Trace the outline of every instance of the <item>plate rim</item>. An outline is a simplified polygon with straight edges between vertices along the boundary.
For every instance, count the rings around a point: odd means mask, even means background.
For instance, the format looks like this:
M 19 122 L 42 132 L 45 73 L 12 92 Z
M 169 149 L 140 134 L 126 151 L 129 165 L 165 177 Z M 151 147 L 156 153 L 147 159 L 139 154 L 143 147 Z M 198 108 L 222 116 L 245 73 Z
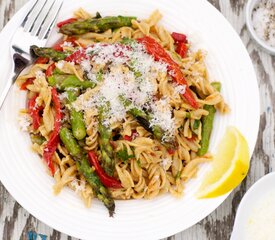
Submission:
M 2 30 L 0 34 L 0 39 L 7 34 L 9 28 L 17 22 L 19 17 L 24 14 L 34 1 L 29 1 L 17 12 L 5 26 Z M 247 56 L 248 61 L 249 60 L 254 72 L 253 73 L 254 77 L 255 75 L 255 80 L 257 80 L 256 74 L 250 57 L 243 43 L 240 39 L 238 35 L 235 30 L 225 17 L 224 17 L 220 11 L 219 11 L 211 4 L 206 0 L 200 0 L 201 2 L 205 2 L 205 4 L 207 4 L 226 20 L 227 25 L 233 30 L 234 34 L 238 37 L 244 51 Z M 30 208 L 26 208 L 24 202 L 22 205 L 21 199 L 19 199 L 15 198 L 18 203 L 31 214 L 42 222 L 53 228 L 66 234 L 68 234 L 69 233 L 62 228 L 57 227 L 46 221 L 38 215 L 33 213 L 31 209 Z M 258 135 L 260 119 L 260 104 L 259 91 L 258 89 L 256 98 L 258 99 L 257 104 L 257 106 L 254 106 L 254 110 L 259 114 L 257 114 L 258 118 L 254 122 L 258 121 L 257 130 L 257 135 Z M 202 216 L 198 222 L 200 221 L 210 214 L 221 205 L 228 196 L 231 193 L 229 193 L 219 198 L 219 202 L 214 209 L 211 210 L 206 216 Z M 2 183 L 9 193 L 14 197 L 14 193 L 10 191 L 11 190 L 5 186 L 9 185 L 5 183 L 2 179 L 1 170 L 0 173 L 0 178 Z M 251 149 L 250 156 L 251 157 L 256 145 L 257 137 L 255 137 L 253 145 L 253 149 Z M 165 236 L 161 236 L 161 237 L 165 237 L 169 235 L 165 234 Z M 189 227 L 193 225 L 192 223 Z M 69 235 L 74 236 L 74 234 Z M 172 233 L 175 234 L 177 233 Z

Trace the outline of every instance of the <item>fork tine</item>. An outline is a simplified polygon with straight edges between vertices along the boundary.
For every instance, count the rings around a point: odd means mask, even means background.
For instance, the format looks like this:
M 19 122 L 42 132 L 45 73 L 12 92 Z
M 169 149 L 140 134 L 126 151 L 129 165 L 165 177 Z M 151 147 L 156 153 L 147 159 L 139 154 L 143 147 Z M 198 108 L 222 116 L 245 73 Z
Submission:
M 48 13 L 52 7 L 55 1 L 56 0 L 46 0 L 45 3 L 45 4 L 38 15 L 35 21 L 31 30 L 30 29 L 31 35 L 38 35 L 39 30 L 45 19 Z
M 33 10 L 38 2 L 38 0 L 35 1 L 35 2 L 25 17 L 21 25 L 22 26 L 24 27 L 28 19 L 33 11 Z
M 40 29 L 39 32 L 38 38 L 41 39 L 48 38 L 48 36 L 53 28 L 55 24 L 58 14 L 63 4 L 63 0 L 56 0 L 51 9 L 46 17 L 43 24 Z
M 37 17 L 43 7 L 45 3 L 45 1 L 43 0 L 37 0 L 25 18 L 22 24 L 23 28 L 24 26 L 24 31 L 29 32 L 31 28 Z

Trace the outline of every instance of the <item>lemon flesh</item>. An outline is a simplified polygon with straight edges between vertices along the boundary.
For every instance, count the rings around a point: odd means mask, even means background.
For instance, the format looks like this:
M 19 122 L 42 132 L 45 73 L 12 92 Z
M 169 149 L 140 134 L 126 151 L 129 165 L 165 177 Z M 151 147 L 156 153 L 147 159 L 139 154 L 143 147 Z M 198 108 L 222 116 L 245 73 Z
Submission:
M 239 185 L 246 176 L 248 172 L 250 163 L 249 148 L 246 140 L 236 127 L 228 127 L 225 134 L 222 139 L 218 146 L 217 152 L 214 156 L 212 163 L 212 169 L 208 172 L 207 172 L 199 189 L 197 193 L 197 198 L 211 198 L 220 196 L 232 190 Z

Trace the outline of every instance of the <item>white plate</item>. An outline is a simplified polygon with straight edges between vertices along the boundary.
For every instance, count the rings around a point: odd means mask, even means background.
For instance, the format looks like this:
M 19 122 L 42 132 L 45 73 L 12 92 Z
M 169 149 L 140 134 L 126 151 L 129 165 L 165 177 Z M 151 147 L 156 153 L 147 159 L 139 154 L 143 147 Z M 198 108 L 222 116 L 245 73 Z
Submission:
M 114 218 L 109 218 L 106 210 L 100 202 L 93 200 L 91 209 L 86 209 L 80 199 L 70 190 L 66 189 L 58 196 L 52 196 L 53 179 L 46 174 L 45 167 L 39 157 L 30 151 L 30 141 L 28 135 L 19 130 L 17 119 L 18 110 L 24 106 L 25 102 L 24 94 L 14 87 L 8 97 L 0 116 L 1 147 L 0 156 L 0 178 L 4 185 L 17 201 L 34 216 L 54 228 L 75 237 L 86 239 L 157 239 L 169 236 L 188 228 L 205 217 L 220 205 L 225 199 L 227 195 L 218 198 L 205 200 L 196 200 L 193 195 L 198 187 L 207 168 L 203 166 L 197 178 L 189 183 L 186 187 L 184 198 L 176 199 L 167 194 L 151 200 L 116 201 L 116 213 Z M 169 0 L 150 1 L 146 0 L 133 1 L 125 0 L 80 0 L 76 1 L 66 0 L 58 20 L 71 16 L 73 10 L 81 6 L 92 12 L 98 11 L 105 15 L 135 15 L 141 18 L 147 17 L 154 9 L 159 9 L 164 16 L 161 23 L 171 31 L 183 32 L 187 34 L 191 43 L 197 48 L 201 47 L 208 52 L 207 62 L 211 78 L 222 82 L 222 93 L 231 108 L 231 113 L 224 116 L 218 116 L 215 120 L 214 131 L 212 137 L 210 149 L 213 150 L 228 125 L 233 125 L 240 129 L 248 141 L 251 154 L 253 151 L 257 136 L 259 120 L 259 97 L 256 77 L 249 57 L 239 37 L 221 14 L 205 0 Z M 0 90 L 10 69 L 10 59 L 8 49 L 8 43 L 12 34 L 21 21 L 30 5 L 21 9 L 7 25 L 0 35 L 1 49 L 0 75 L 1 77 Z

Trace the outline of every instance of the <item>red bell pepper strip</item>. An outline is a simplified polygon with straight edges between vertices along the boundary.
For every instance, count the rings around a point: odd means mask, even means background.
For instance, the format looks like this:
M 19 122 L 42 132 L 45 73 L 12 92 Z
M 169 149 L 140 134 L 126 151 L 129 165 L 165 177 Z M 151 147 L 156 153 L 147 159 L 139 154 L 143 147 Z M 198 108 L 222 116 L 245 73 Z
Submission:
M 185 58 L 187 53 L 188 49 L 187 45 L 183 42 L 179 42 L 177 46 L 176 51 L 182 58 Z
M 46 77 L 48 77 L 52 75 L 54 70 L 56 67 L 55 63 L 53 63 L 47 68 L 45 73 Z
M 122 188 L 122 186 L 120 182 L 116 179 L 106 174 L 100 165 L 98 159 L 97 155 L 93 151 L 89 151 L 88 153 L 89 159 L 90 164 L 95 167 L 95 172 L 96 172 L 100 179 L 100 180 L 104 186 L 111 188 Z
M 76 51 L 67 57 L 66 57 L 65 61 L 72 62 L 74 62 L 76 64 L 80 64 L 83 60 L 88 59 L 88 56 L 86 54 L 86 49 L 82 48 L 83 49 L 80 49 Z
M 116 143 L 114 141 L 110 141 L 110 143 L 112 147 L 112 148 L 116 148 Z
M 57 41 L 55 45 L 53 47 L 54 50 L 59 51 L 63 51 L 63 44 L 66 42 L 70 42 L 74 48 L 76 45 L 77 45 L 75 41 L 76 41 L 76 38 L 72 37 L 69 37 L 65 40 L 61 40 Z
M 38 57 L 35 62 L 35 64 L 47 64 L 49 62 L 49 58 L 43 57 Z
M 140 135 L 136 132 L 138 131 L 132 130 L 131 135 L 132 136 L 126 135 L 122 138 L 127 141 L 131 141 Z
M 39 128 L 40 124 L 40 117 L 39 112 L 41 109 L 37 106 L 36 101 L 36 100 L 38 96 L 37 94 L 34 96 L 30 99 L 29 98 L 28 105 L 28 111 L 32 119 L 32 121 L 33 129 L 36 130 Z
M 33 83 L 33 82 L 35 78 L 29 78 L 20 86 L 20 90 L 27 90 L 27 86 Z
M 52 157 L 57 148 L 58 145 L 60 141 L 59 135 L 61 124 L 62 113 L 61 112 L 61 106 L 56 89 L 54 88 L 53 87 L 51 91 L 52 95 L 52 100 L 54 105 L 55 111 L 55 117 L 54 128 L 46 145 L 43 152 L 43 157 L 53 176 L 55 172 L 54 166 L 52 161 Z
M 196 135 L 192 135 L 192 137 L 191 138 L 187 138 L 187 140 L 193 142 L 197 139 Z
M 64 25 L 75 22 L 76 21 L 78 20 L 75 18 L 70 18 L 68 19 L 67 19 L 58 23 L 57 22 L 57 27 L 60 28 Z
M 61 46 L 64 42 L 64 40 L 60 40 L 56 42 L 52 48 L 57 51 L 63 51 L 63 47 Z
M 175 42 L 180 43 L 185 43 L 189 42 L 187 40 L 187 36 L 184 34 L 173 32 L 171 35 Z
M 178 64 L 175 62 L 173 60 L 161 45 L 154 40 L 153 38 L 146 36 L 145 37 L 137 39 L 139 43 L 143 44 L 148 54 L 152 55 L 156 61 L 158 61 L 166 63 L 168 67 L 168 69 L 171 75 L 176 82 L 181 85 L 186 85 L 186 89 L 184 94 L 182 95 L 185 99 L 192 107 L 196 109 L 198 108 L 198 104 L 195 99 L 190 89 Z
M 176 150 L 171 148 L 167 149 L 167 151 L 169 155 L 173 155 L 174 154 Z
M 72 62 L 76 64 L 80 64 L 83 60 L 85 60 L 89 59 L 89 57 L 86 53 L 86 48 L 84 47 L 82 47 L 70 55 L 65 58 L 65 61 Z M 114 57 L 124 57 L 123 49 L 129 50 L 131 48 L 128 46 L 126 46 L 118 44 L 116 45 L 119 46 L 122 48 L 122 51 L 118 51 L 114 53 Z M 102 47 L 110 45 L 105 43 L 101 45 L 104 46 Z
M 132 141 L 132 137 L 128 135 L 126 135 L 122 138 L 127 141 Z

